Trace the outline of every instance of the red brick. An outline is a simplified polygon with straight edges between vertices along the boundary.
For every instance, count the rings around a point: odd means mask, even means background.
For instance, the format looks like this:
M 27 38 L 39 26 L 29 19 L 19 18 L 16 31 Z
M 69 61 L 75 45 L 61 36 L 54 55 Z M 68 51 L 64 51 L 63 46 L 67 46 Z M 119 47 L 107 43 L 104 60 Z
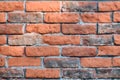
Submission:
M 65 34 L 95 34 L 96 32 L 96 25 L 90 24 L 92 25 L 86 25 L 72 24 L 63 24 L 62 27 L 62 32 Z
M 114 12 L 114 13 L 113 17 L 114 15 L 113 20 L 115 22 L 120 22 L 120 17 L 119 19 L 120 13 L 120 12 Z
M 45 34 L 50 33 L 56 33 L 60 32 L 60 25 L 58 24 L 29 24 L 28 26 L 27 24 L 26 31 L 29 32 L 34 32 L 42 34 L 44 34 L 47 33 Z
M 99 11 L 113 11 L 120 10 L 120 5 L 119 7 L 120 3 L 119 1 L 110 1 L 108 2 L 99 2 L 98 5 Z
M 0 34 L 23 34 L 23 30 L 21 29 L 23 29 L 23 25 L 19 24 L 0 24 Z
M 94 22 L 94 23 L 98 22 L 103 23 L 107 22 L 111 22 L 111 13 L 82 13 L 80 14 L 83 22 Z
M 80 36 L 43 36 L 43 42 L 48 44 L 55 45 L 60 45 L 73 44 L 75 45 L 80 44 Z
M 35 23 L 36 22 L 41 22 L 39 23 L 43 22 L 43 17 L 42 13 L 38 13 L 32 12 L 34 13 L 27 12 L 29 13 L 18 12 L 14 13 L 16 12 L 10 12 L 12 13 L 8 13 L 8 22 L 31 22 Z
M 6 44 L 6 36 L 1 35 L 0 38 L 0 44 Z
M 55 78 L 53 79 L 57 78 L 60 78 L 60 70 L 58 69 L 27 69 L 26 72 L 26 78 Z
M 24 52 L 24 47 L 12 46 L 0 46 L 0 53 L 1 55 L 12 56 L 23 56 Z
M 46 13 L 44 19 L 45 22 L 50 23 L 75 23 L 79 22 L 79 14 L 75 13 Z
M 120 45 L 120 35 L 114 35 L 114 42 L 116 45 Z
M 20 10 L 24 10 L 23 2 L 19 2 L 15 1 L 17 2 L 0 2 L 0 7 L 1 5 L 0 10 L 1 11 L 11 11 Z
M 117 56 L 118 55 L 119 57 L 120 53 L 120 46 L 99 46 L 98 49 L 98 56 L 112 56 L 110 55 L 114 56 Z
M 5 64 L 5 59 L 0 57 L 0 66 L 4 66 Z
M 60 11 L 60 2 L 54 1 L 45 1 L 37 2 L 39 1 L 35 2 L 26 2 L 26 10 L 29 11 Z M 31 6 L 32 6 L 32 7 L 31 8 Z
M 90 2 L 86 1 L 63 1 L 62 4 L 62 11 L 76 12 L 85 11 L 97 11 L 97 3 L 92 1 L 93 2 L 88 1 Z
M 8 61 L 8 65 L 11 66 L 40 66 L 41 64 L 41 59 L 39 58 L 30 58 L 20 57 L 16 57 L 14 58 L 9 58 Z
M 0 22 L 6 22 L 5 13 L 0 13 Z
M 43 46 L 39 47 L 26 47 L 26 55 L 29 56 L 59 56 L 59 48 L 57 47 L 46 46 Z
M 91 68 L 100 67 L 111 67 L 112 65 L 112 59 L 110 58 L 81 58 L 80 61 L 82 67 L 93 67 Z M 106 65 L 106 63 L 107 63 L 107 64 Z
M 63 47 L 62 51 L 62 55 L 65 56 L 96 56 L 96 48 L 94 47 Z
M 113 60 L 113 66 L 115 66 L 120 67 L 120 58 L 118 57 L 114 57 Z

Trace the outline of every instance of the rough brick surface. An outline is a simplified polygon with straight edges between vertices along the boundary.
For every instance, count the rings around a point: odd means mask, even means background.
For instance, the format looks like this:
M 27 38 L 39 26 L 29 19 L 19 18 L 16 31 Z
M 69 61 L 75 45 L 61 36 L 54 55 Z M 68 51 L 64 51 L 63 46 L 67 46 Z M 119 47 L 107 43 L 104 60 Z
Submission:
M 1 22 L 6 22 L 5 13 L 0 13 L 0 18 L 1 16 L 0 21 Z
M 120 80 L 120 0 L 0 0 L 0 80 Z
M 110 58 L 81 58 L 80 60 L 82 68 L 83 67 L 111 67 L 112 65 L 112 59 Z M 106 63 L 108 64 L 105 64 Z M 103 66 L 103 64 L 104 64 L 104 65 Z
M 0 34 L 23 34 L 23 25 L 19 24 L 0 24 Z
M 51 44 L 51 45 L 54 44 L 52 45 L 58 44 L 59 45 L 72 44 L 77 44 L 75 45 L 80 44 L 80 36 L 43 36 L 43 39 L 44 43 Z
M 87 25 L 71 24 L 63 24 L 62 26 L 62 30 L 63 34 L 96 34 L 96 25 L 95 24 Z
M 58 24 L 29 24 L 28 26 L 27 24 L 26 31 L 30 33 L 34 32 L 43 34 L 52 33 L 59 33 L 60 31 L 60 25 Z
M 39 58 L 25 58 L 17 57 L 15 58 L 9 58 L 8 61 L 8 65 L 11 66 L 40 66 L 41 63 Z
M 62 55 L 65 56 L 96 56 L 96 48 L 94 47 L 63 47 L 62 51 Z
M 51 1 L 53 2 L 46 1 L 42 1 L 44 2 L 27 2 L 26 5 L 26 10 L 29 11 L 60 11 L 60 2 Z M 33 6 L 34 5 L 36 6 Z M 32 6 L 32 7 L 31 8 L 31 6 Z
M 52 68 L 78 68 L 79 66 L 79 59 L 75 58 L 46 58 L 44 59 L 45 67 Z
M 7 40 L 6 41 L 6 36 L 2 35 L 4 36 L 0 36 L 0 44 L 6 44 Z
M 41 36 L 38 34 L 34 34 L 30 33 L 32 34 L 19 35 L 10 35 L 8 41 L 9 45 L 39 45 L 41 42 Z
M 59 54 L 59 48 L 58 47 L 46 46 L 42 46 L 40 47 L 26 47 L 26 55 L 29 56 L 58 56 Z
M 1 5 L 0 10 L 1 11 L 20 11 L 24 10 L 24 7 L 23 2 L 16 2 L 18 1 L 12 2 L 7 2 L 3 1 L 5 2 L 0 2 L 0 7 Z
M 26 77 L 29 78 L 59 78 L 60 76 L 60 70 L 58 69 L 27 69 L 26 72 Z M 36 75 L 36 73 L 37 73 L 37 74 Z
M 109 22 L 107 23 L 111 22 L 111 17 L 110 19 L 111 14 L 109 13 L 81 13 L 80 15 L 82 19 L 83 22 L 87 22 L 91 23 L 90 22 L 96 23 L 97 22 L 104 23 L 107 22 L 105 23 Z
M 75 23 L 79 22 L 79 14 L 75 13 L 46 13 L 44 17 L 45 17 L 44 20 L 45 22 L 50 23 Z
M 24 52 L 24 47 L 14 46 L 0 46 L 0 53 L 1 55 L 12 56 L 23 56 Z
M 8 21 L 11 22 L 42 22 L 43 21 L 42 18 L 42 14 L 40 13 L 24 13 L 20 12 L 22 13 L 18 12 L 16 13 L 9 13 L 8 16 Z

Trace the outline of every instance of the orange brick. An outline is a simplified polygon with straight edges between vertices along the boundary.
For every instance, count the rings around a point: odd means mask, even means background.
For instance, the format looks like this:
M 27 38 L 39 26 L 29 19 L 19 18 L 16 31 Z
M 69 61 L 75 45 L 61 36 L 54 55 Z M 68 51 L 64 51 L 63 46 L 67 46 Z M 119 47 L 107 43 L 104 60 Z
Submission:
M 91 68 L 100 67 L 111 67 L 112 65 L 112 59 L 110 58 L 81 58 L 80 60 L 82 68 L 83 67 L 93 67 Z M 106 63 L 107 63 L 107 64 L 106 65 Z
M 120 22 L 120 17 L 119 19 L 120 13 L 120 12 L 114 12 L 114 16 L 113 21 L 116 22 Z
M 116 45 L 120 45 L 120 35 L 114 35 L 114 42 Z
M 119 1 L 110 1 L 108 2 L 99 2 L 98 5 L 99 11 L 113 11 L 120 10 L 120 5 L 119 7 L 120 3 Z
M 59 54 L 59 48 L 57 47 L 43 46 L 39 47 L 26 47 L 26 55 L 29 56 L 58 56 Z
M 0 39 L 0 44 L 6 44 L 6 36 L 2 36 L 1 34 Z
M 60 32 L 60 25 L 58 24 L 29 24 L 28 26 L 27 24 L 26 31 L 29 32 L 34 32 L 43 34 L 48 33 L 56 33 Z
M 0 58 L 0 66 L 4 66 L 5 64 L 5 59 L 4 58 Z
M 35 2 L 27 2 L 26 5 L 26 10 L 29 11 L 60 11 L 60 2 L 54 1 L 44 1 L 38 2 L 39 1 Z M 31 8 L 31 6 L 32 6 L 32 7 Z
M 113 60 L 113 66 L 115 66 L 120 67 L 120 58 L 118 57 L 114 57 Z
M 41 64 L 41 59 L 39 58 L 30 58 L 20 57 L 16 57 L 14 58 L 9 58 L 8 61 L 8 65 L 11 66 L 40 66 Z
M 1 55 L 12 56 L 23 56 L 24 51 L 24 47 L 12 46 L 0 46 L 0 53 Z
M 62 51 L 62 55 L 65 56 L 96 56 L 96 48 L 94 47 L 89 48 L 91 47 L 63 47 Z
M 113 56 L 120 55 L 120 46 L 99 46 L 98 49 L 98 56 L 111 56 L 112 55 Z
M 103 23 L 107 22 L 111 22 L 111 14 L 109 13 L 82 13 L 80 14 L 83 22 L 96 22 L 94 23 L 98 22 Z
M 79 14 L 75 13 L 46 13 L 45 16 L 44 21 L 48 23 L 75 23 L 79 22 Z
M 77 44 L 75 45 L 80 44 L 80 36 L 43 36 L 43 42 L 49 44 L 54 45 L 58 44 L 56 45 L 60 45 L 73 44 Z
M 58 69 L 27 69 L 26 72 L 26 78 L 60 78 L 60 70 Z
M 19 2 L 15 1 L 17 2 L 0 2 L 0 11 L 9 11 L 22 10 L 24 9 L 23 2 Z
M 65 34 L 95 34 L 96 32 L 96 25 L 92 24 L 93 25 L 86 25 L 72 24 L 63 24 L 62 27 L 62 32 Z
M 23 25 L 19 24 L 0 24 L 0 34 L 23 34 L 23 30 L 21 29 L 23 29 Z
M 6 22 L 5 13 L 0 13 L 0 22 Z

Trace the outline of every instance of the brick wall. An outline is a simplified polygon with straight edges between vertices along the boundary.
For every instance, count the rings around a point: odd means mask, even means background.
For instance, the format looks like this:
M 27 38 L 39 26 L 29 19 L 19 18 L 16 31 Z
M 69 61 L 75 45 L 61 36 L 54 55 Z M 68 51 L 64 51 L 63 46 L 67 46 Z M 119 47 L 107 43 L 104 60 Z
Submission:
M 88 1 L 80 1 L 82 0 L 74 1 L 58 1 L 60 0 L 54 1 L 44 1 L 46 0 L 32 1 L 27 0 L 25 1 L 11 1 L 0 1 L 0 80 L 120 80 L 120 40 L 120 1 Z

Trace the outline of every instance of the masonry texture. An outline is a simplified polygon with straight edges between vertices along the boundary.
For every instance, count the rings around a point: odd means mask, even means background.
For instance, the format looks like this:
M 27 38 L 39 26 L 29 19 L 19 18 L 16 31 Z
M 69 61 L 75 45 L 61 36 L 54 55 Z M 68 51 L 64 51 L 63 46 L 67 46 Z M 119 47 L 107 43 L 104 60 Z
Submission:
M 95 1 L 87 0 L 84 1 L 80 0 L 62 0 L 64 1 L 56 0 L 14 0 L 16 1 L 8 0 L 1 0 L 0 3 L 0 80 L 120 80 L 120 1 L 102 0 L 93 0 Z

